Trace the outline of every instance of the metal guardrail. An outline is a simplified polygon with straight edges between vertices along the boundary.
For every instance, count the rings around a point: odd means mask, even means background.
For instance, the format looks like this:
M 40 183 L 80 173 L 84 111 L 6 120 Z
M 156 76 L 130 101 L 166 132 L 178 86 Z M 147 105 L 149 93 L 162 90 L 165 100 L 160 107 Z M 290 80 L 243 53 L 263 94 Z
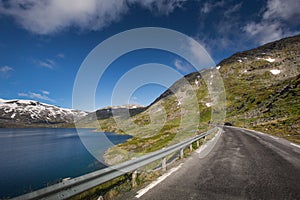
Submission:
M 220 128 L 215 128 L 206 132 L 184 141 L 166 148 L 153 152 L 135 159 L 130 160 L 117 165 L 108 167 L 88 174 L 84 175 L 65 181 L 56 184 L 48 187 L 44 188 L 13 198 L 13 200 L 26 200 L 45 199 L 50 200 L 65 199 L 81 193 L 108 181 L 123 175 L 129 172 L 133 172 L 139 168 L 149 164 L 160 159 L 163 159 L 162 168 L 166 167 L 166 162 L 165 158 L 169 155 L 178 151 L 180 151 L 180 155 L 183 156 L 183 150 L 190 145 L 195 142 L 214 132 L 218 129 L 220 130 Z

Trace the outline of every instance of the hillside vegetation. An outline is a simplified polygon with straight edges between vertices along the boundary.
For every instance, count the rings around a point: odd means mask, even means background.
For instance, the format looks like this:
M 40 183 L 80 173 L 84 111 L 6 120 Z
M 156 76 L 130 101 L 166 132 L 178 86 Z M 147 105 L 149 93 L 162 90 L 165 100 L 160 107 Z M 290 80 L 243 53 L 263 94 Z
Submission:
M 221 62 L 215 67 L 198 72 L 192 73 L 179 80 L 175 83 L 149 106 L 135 111 L 131 110 L 132 115 L 117 114 L 104 118 L 99 114 L 91 120 L 84 119 L 76 126 L 87 127 L 97 127 L 99 131 L 106 131 L 133 135 L 134 137 L 126 142 L 108 150 L 105 156 L 106 160 L 110 165 L 146 153 L 151 152 L 172 144 L 206 130 L 211 126 L 220 125 L 221 121 L 215 121 L 211 119 L 212 113 L 216 114 L 216 98 L 222 98 L 212 95 L 207 89 L 211 82 L 217 76 L 213 76 L 214 71 L 218 71 L 223 79 L 226 95 L 226 116 L 225 121 L 237 126 L 258 130 L 287 139 L 294 142 L 300 143 L 300 77 L 300 35 L 267 44 L 248 51 L 237 53 Z
M 220 72 L 222 75 L 226 90 L 227 106 L 227 120 L 238 126 L 245 126 L 249 128 L 259 130 L 282 137 L 289 140 L 300 143 L 300 64 L 300 35 L 283 39 L 279 41 L 273 42 L 252 50 L 236 54 L 220 63 Z

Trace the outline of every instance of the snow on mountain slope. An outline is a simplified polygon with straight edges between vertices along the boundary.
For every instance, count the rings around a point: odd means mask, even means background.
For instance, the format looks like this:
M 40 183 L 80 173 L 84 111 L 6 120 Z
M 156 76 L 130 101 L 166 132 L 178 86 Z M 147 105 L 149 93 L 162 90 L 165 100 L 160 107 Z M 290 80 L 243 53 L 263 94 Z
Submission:
M 52 125 L 72 123 L 73 121 L 78 119 L 88 114 L 87 112 L 77 110 L 61 108 L 53 105 L 42 103 L 37 101 L 29 100 L 8 100 L 0 99 L 0 127 L 12 127 L 16 126 L 17 127 L 38 125 L 41 126 L 44 124 L 48 125 Z

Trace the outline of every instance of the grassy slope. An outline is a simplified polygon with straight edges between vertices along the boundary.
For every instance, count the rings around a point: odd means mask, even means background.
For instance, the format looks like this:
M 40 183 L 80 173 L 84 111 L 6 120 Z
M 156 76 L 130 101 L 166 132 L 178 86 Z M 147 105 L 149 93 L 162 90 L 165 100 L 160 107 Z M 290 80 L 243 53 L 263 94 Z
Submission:
M 222 75 L 226 92 L 227 107 L 227 112 L 226 121 L 232 122 L 235 126 L 242 126 L 263 131 L 272 134 L 283 137 L 294 142 L 300 143 L 299 135 L 300 117 L 300 80 L 299 71 L 300 73 L 299 56 L 300 36 L 265 45 L 256 49 L 236 54 L 220 63 L 221 68 L 219 71 Z M 194 127 L 198 125 L 198 131 L 202 132 L 208 129 L 212 111 L 211 107 L 207 107 L 205 104 L 213 101 L 209 96 L 206 85 L 199 73 L 193 73 L 176 82 L 173 86 L 152 103 L 147 110 L 128 119 L 121 116 L 90 122 L 83 123 L 82 126 L 89 127 L 98 127 L 98 131 L 108 131 L 123 134 L 130 134 L 135 136 L 127 142 L 116 146 L 107 151 L 105 156 L 108 163 L 113 164 L 150 152 L 154 151 L 194 135 L 196 131 Z M 195 105 L 192 97 L 194 93 L 197 97 L 197 103 L 200 113 L 200 119 L 196 119 L 190 116 L 196 113 Z M 272 69 L 278 69 L 282 71 L 279 75 L 274 75 L 269 71 Z M 266 61 L 267 58 L 275 58 L 275 62 Z M 179 125 L 184 121 L 184 126 Z
M 299 117 L 300 111 L 300 63 L 299 59 L 300 53 L 300 36 L 285 39 L 275 43 L 268 44 L 259 48 L 246 52 L 237 54 L 226 60 L 220 63 L 221 67 L 220 71 L 223 77 L 226 90 L 227 100 L 227 120 L 238 126 L 243 126 L 262 131 L 285 138 L 294 142 L 300 143 L 300 121 Z M 271 69 L 279 69 L 282 73 L 275 75 L 270 72 Z M 275 62 L 268 62 L 262 58 L 275 58 Z M 247 57 L 240 62 L 236 60 Z
M 122 134 L 129 134 L 135 136 L 124 144 L 120 144 L 108 150 L 105 156 L 106 160 L 109 164 L 114 164 L 121 161 L 163 148 L 167 145 L 170 145 L 195 135 L 195 133 L 204 131 L 208 129 L 211 112 L 211 108 L 206 107 L 205 103 L 210 102 L 205 83 L 200 77 L 199 73 L 194 73 L 185 78 L 187 80 L 180 80 L 177 82 L 151 105 L 147 110 L 128 119 L 127 119 L 122 116 L 118 116 L 114 118 L 101 119 L 96 122 L 83 123 L 81 126 L 88 127 L 94 127 L 98 124 L 98 131 L 110 131 Z M 199 107 L 200 113 L 200 118 L 194 117 L 193 116 L 197 115 L 197 109 L 195 109 L 195 105 Z M 199 80 L 198 87 L 195 82 L 195 79 Z M 191 98 L 192 95 L 196 95 L 198 97 Z M 181 127 L 181 121 L 185 125 Z M 116 159 L 115 155 L 119 155 Z M 179 106 L 179 100 L 181 104 Z

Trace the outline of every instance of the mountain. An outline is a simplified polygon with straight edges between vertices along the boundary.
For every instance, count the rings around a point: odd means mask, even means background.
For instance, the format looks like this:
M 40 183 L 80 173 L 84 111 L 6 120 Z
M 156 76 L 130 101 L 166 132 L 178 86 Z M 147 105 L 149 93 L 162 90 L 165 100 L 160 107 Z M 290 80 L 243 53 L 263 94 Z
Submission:
M 276 41 L 244 52 L 239 52 L 220 62 L 217 66 L 187 75 L 176 82 L 147 107 L 132 105 L 117 107 L 106 107 L 91 113 L 66 109 L 33 101 L 16 100 L 6 101 L 2 100 L 0 106 L 0 127 L 15 127 L 24 124 L 28 126 L 45 126 L 56 127 L 71 123 L 75 117 L 77 127 L 83 127 L 96 128 L 100 131 L 115 132 L 121 134 L 129 134 L 134 136 L 126 142 L 111 148 L 104 154 L 107 164 L 114 164 L 142 154 L 154 151 L 183 140 L 208 129 L 212 126 L 220 125 L 226 122 L 233 125 L 258 130 L 281 137 L 300 144 L 300 39 L 300 35 Z M 208 87 L 216 90 L 220 89 L 213 84 L 218 74 L 222 77 L 226 96 L 209 94 Z M 226 98 L 226 116 L 225 121 L 220 120 L 224 116 L 216 109 L 222 107 L 218 103 L 221 98 Z
M 300 35 L 286 38 L 246 51 L 237 53 L 222 61 L 215 67 L 192 73 L 177 81 L 167 90 L 143 111 L 132 116 L 117 115 L 107 118 L 100 118 L 89 124 L 101 131 L 113 131 L 122 134 L 129 134 L 134 136 L 125 143 L 109 149 L 106 153 L 105 157 L 108 164 L 112 164 L 126 160 L 141 154 L 151 152 L 177 142 L 185 138 L 193 136 L 195 133 L 205 131 L 212 125 L 220 124 L 220 121 L 211 121 L 212 114 L 218 114 L 214 107 L 218 101 L 218 96 L 209 94 L 208 89 L 216 77 L 213 73 L 218 72 L 223 80 L 226 96 L 226 117 L 224 122 L 238 126 L 258 130 L 281 137 L 300 144 Z M 200 119 L 191 118 L 196 114 L 200 114 Z M 197 105 L 193 102 L 196 96 Z M 195 111 L 198 106 L 199 112 Z
M 147 108 L 148 107 L 138 105 L 134 105 L 128 104 L 130 105 L 116 106 L 110 106 L 99 109 L 94 112 L 92 112 L 83 117 L 78 121 L 77 120 L 76 126 L 81 127 L 92 127 L 94 128 L 98 126 L 98 120 L 107 120 L 112 122 L 108 123 L 108 127 L 104 128 L 106 132 L 116 132 L 120 131 L 118 130 L 114 127 L 109 125 L 114 123 L 113 118 L 114 117 L 123 118 L 128 115 L 132 117 L 146 110 Z
M 300 143 L 300 50 L 300 35 L 287 38 L 267 44 L 251 50 L 235 54 L 229 58 L 224 60 L 219 64 L 220 68 L 219 70 L 222 75 L 226 90 L 227 108 L 227 120 L 238 126 L 245 126 L 249 128 L 259 130 L 291 140 L 291 141 Z
M 88 114 L 87 112 L 76 110 L 66 109 L 36 101 L 28 100 L 6 100 L 0 99 L 0 128 L 9 127 L 15 128 L 20 127 L 62 127 L 71 124 L 76 120 Z
M 110 106 L 102 108 L 88 115 L 89 116 L 96 114 L 97 118 L 97 120 L 106 119 L 111 117 L 114 115 L 116 115 L 121 116 L 125 114 L 129 111 L 130 116 L 133 116 L 142 112 L 147 109 L 146 108 L 146 107 L 138 105 L 134 105 L 128 104 L 130 105 L 116 106 Z

